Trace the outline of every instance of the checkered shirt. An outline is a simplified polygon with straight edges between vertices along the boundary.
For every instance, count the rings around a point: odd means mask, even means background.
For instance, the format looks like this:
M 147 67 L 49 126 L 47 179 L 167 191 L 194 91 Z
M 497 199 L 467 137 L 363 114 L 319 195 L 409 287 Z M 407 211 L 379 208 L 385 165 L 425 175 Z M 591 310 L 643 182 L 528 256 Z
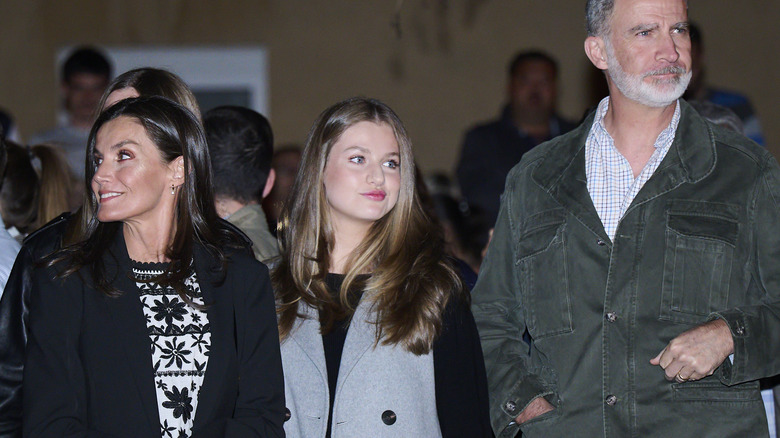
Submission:
M 606 129 L 603 120 L 609 106 L 609 97 L 605 97 L 599 104 L 594 121 L 586 141 L 585 156 L 587 188 L 607 235 L 613 241 L 619 223 L 634 198 L 656 170 L 672 145 L 680 118 L 680 106 L 678 101 L 670 125 L 660 133 L 654 144 L 656 149 L 636 179 L 628 161 L 616 148 L 613 139 Z

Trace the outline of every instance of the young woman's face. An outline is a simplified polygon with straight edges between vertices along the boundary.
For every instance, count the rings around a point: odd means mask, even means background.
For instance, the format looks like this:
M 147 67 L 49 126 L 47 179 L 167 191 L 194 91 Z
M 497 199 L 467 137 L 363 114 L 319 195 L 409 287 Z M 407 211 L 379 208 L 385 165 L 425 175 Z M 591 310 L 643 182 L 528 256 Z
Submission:
M 91 183 L 92 189 L 99 204 L 97 218 L 102 222 L 148 222 L 152 224 L 168 223 L 172 221 L 175 201 L 171 186 L 178 185 L 183 181 L 175 168 L 182 159 L 178 158 L 169 163 L 165 163 L 158 148 L 149 138 L 141 124 L 129 117 L 119 117 L 104 124 L 97 133 L 95 148 L 95 156 L 96 170 Z
M 392 129 L 388 124 L 363 121 L 355 124 L 347 129 L 333 145 L 328 155 L 323 177 L 325 194 L 332 224 L 337 231 L 345 231 L 367 229 L 372 224 L 386 215 L 397 203 L 401 184 L 399 147 Z

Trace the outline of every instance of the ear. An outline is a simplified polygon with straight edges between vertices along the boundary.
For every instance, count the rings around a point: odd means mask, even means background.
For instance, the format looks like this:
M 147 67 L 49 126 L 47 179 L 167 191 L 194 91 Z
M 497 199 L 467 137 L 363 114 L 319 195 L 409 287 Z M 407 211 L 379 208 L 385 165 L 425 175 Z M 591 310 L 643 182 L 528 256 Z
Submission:
M 601 70 L 607 70 L 607 56 L 605 46 L 602 37 L 594 36 L 588 36 L 584 43 L 584 49 L 587 56 L 594 66 Z
M 184 167 L 183 156 L 179 156 L 168 164 L 169 171 L 171 176 L 171 184 L 177 187 L 181 186 L 184 182 L 185 171 Z
M 262 196 L 263 199 L 267 197 L 270 193 L 272 189 L 275 182 L 275 172 L 273 168 L 272 167 L 269 171 L 268 177 L 267 177 Z

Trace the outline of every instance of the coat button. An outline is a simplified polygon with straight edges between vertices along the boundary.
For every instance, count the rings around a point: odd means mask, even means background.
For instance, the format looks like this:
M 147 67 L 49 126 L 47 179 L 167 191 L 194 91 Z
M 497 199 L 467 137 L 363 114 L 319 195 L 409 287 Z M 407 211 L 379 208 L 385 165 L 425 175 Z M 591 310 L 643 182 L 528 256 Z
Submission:
M 614 395 L 608 395 L 605 400 L 606 404 L 610 406 L 611 406 L 615 405 L 617 401 L 617 397 Z
M 291 419 L 291 411 L 287 408 L 285 408 L 284 422 L 285 422 Z
M 515 412 L 517 408 L 516 403 L 513 401 L 507 401 L 504 406 L 505 410 L 509 413 L 515 413 Z
M 397 418 L 395 413 L 391 410 L 387 410 L 382 413 L 381 417 L 384 424 L 388 425 L 392 425 L 396 422 Z
M 606 242 L 599 238 L 596 242 L 598 246 L 605 246 L 606 244 Z
M 735 328 L 735 333 L 740 336 L 744 335 L 745 330 L 743 326 L 740 325 Z
M 614 312 L 608 312 L 606 315 L 606 320 L 611 323 L 615 323 L 618 318 L 616 313 Z

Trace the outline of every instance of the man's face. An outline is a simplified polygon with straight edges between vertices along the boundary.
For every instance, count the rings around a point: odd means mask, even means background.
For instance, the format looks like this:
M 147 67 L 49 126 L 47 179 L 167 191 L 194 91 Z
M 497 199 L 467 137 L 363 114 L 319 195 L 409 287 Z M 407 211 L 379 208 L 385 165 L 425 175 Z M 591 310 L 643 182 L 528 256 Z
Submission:
M 611 90 L 611 94 L 618 92 L 629 99 L 651 107 L 662 107 L 670 105 L 683 94 L 691 78 L 691 47 L 687 27 L 687 10 L 683 0 L 616 0 L 609 34 L 604 39 L 608 75 L 617 90 Z
M 549 63 L 541 60 L 528 60 L 519 65 L 510 79 L 509 88 L 509 94 L 510 104 L 514 112 L 522 114 L 524 119 L 538 119 L 545 122 L 553 113 L 557 92 L 555 70 Z
M 63 82 L 63 90 L 65 102 L 65 106 L 75 123 L 90 123 L 102 95 L 108 84 L 108 79 L 104 76 L 88 73 L 76 73 L 70 77 L 68 81 Z

